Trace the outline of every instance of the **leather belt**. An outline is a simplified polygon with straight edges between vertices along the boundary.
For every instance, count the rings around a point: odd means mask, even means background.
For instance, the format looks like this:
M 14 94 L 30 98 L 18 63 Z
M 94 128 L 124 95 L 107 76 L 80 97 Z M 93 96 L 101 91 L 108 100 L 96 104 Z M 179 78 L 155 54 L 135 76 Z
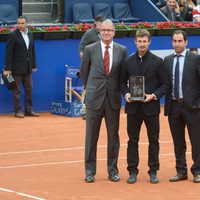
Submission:
M 184 99 L 182 98 L 178 99 L 173 99 L 173 101 L 180 104 L 184 103 Z

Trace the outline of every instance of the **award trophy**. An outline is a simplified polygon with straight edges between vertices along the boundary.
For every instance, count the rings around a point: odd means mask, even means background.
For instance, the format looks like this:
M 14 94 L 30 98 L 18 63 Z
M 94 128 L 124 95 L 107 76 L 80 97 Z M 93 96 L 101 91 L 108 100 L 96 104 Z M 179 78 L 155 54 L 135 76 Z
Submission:
M 144 101 L 145 99 L 145 94 L 144 96 L 145 91 L 144 84 L 144 76 L 130 76 L 129 81 L 130 94 L 131 94 L 130 100 L 133 101 Z

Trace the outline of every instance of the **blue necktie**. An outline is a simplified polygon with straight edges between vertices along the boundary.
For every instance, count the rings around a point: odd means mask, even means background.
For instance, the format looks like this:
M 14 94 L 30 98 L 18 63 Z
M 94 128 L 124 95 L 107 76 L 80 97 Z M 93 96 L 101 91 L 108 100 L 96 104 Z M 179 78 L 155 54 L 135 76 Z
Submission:
M 179 99 L 180 98 L 179 91 L 179 61 L 180 55 L 175 56 L 177 57 L 177 61 L 175 67 L 175 73 L 174 88 L 174 95 L 175 99 Z

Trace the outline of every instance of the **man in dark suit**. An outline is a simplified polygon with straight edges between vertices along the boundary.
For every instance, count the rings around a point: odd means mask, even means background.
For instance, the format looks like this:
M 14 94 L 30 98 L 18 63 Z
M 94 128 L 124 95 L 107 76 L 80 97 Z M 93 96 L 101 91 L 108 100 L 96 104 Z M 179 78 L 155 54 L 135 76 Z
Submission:
M 181 18 L 181 14 L 178 2 L 175 0 L 167 0 L 167 3 L 165 7 L 164 5 L 161 9 L 160 7 L 160 10 L 170 21 L 183 21 L 182 16 Z
M 187 174 L 186 153 L 185 129 L 186 125 L 188 131 L 191 144 L 192 148 L 192 154 L 193 164 L 191 168 L 191 171 L 194 177 L 193 181 L 196 183 L 200 182 L 200 56 L 196 54 L 186 51 L 187 39 L 187 34 L 181 30 L 176 30 L 172 35 L 172 43 L 175 53 L 165 57 L 164 62 L 169 74 L 168 80 L 169 84 L 169 91 L 166 96 L 165 109 L 165 114 L 168 118 L 171 132 L 174 144 L 174 149 L 176 160 L 176 167 L 177 175 L 169 179 L 172 182 L 177 181 L 184 180 L 188 178 Z
M 109 175 L 108 179 L 115 182 L 119 181 L 118 168 L 117 166 L 119 150 L 119 137 L 118 133 L 119 127 L 119 118 L 121 105 L 120 84 L 120 74 L 121 64 L 127 54 L 126 48 L 112 41 L 115 34 L 115 30 L 112 21 L 108 20 L 103 21 L 100 29 L 101 41 L 90 45 L 86 46 L 82 61 L 80 73 L 83 83 L 86 88 L 86 133 L 85 156 L 85 171 L 86 175 L 85 180 L 87 182 L 94 182 L 96 171 L 96 161 L 97 145 L 102 118 L 105 117 L 105 121 L 107 129 L 108 139 L 108 145 L 107 150 L 108 154 L 107 169 Z
M 126 100 L 125 111 L 127 114 L 127 130 L 129 138 L 127 152 L 127 159 L 129 175 L 127 182 L 131 184 L 137 181 L 139 159 L 138 146 L 140 131 L 143 120 L 146 126 L 149 142 L 149 156 L 148 161 L 150 180 L 151 183 L 157 183 L 160 181 L 157 177 L 157 170 L 159 170 L 159 141 L 159 127 L 160 99 L 165 93 L 167 88 L 163 60 L 150 52 L 148 49 L 151 41 L 150 38 L 150 34 L 146 29 L 141 29 L 136 32 L 135 38 L 135 42 L 137 49 L 137 53 L 133 54 L 126 58 L 123 64 L 121 76 L 121 89 L 124 96 Z M 130 100 L 131 95 L 129 86 L 131 85 L 129 80 L 130 76 L 144 76 L 145 94 L 144 93 L 145 99 L 142 101 L 138 101 Z M 126 83 L 129 81 L 129 84 Z
M 28 31 L 27 26 L 27 20 L 25 16 L 18 17 L 17 28 L 10 36 L 7 43 L 6 52 L 6 62 L 4 70 L 4 74 L 7 75 L 12 74 L 16 82 L 17 86 L 13 91 L 15 117 L 24 118 L 24 114 L 22 112 L 22 108 L 20 103 L 21 83 L 24 87 L 25 93 L 25 116 L 40 116 L 36 113 L 32 111 L 32 72 L 37 70 L 35 58 L 35 51 L 34 42 L 32 34 Z

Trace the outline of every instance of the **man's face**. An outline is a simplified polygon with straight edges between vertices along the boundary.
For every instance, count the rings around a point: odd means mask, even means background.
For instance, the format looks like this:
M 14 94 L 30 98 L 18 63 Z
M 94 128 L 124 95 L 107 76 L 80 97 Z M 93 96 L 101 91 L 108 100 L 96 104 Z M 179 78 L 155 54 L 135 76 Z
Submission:
M 170 7 L 168 8 L 172 10 L 175 9 L 176 5 L 176 0 L 167 0 L 167 6 Z
M 101 39 L 103 42 L 104 43 L 107 45 L 109 45 L 112 41 L 115 34 L 115 31 L 112 23 L 106 22 L 102 22 L 100 30 Z
M 151 42 L 147 36 L 143 36 L 145 37 L 136 37 L 135 40 L 135 44 L 140 55 L 141 54 L 143 55 L 148 51 L 149 47 L 149 46 Z
M 179 33 L 181 34 L 174 34 L 173 38 L 172 39 L 172 45 L 174 49 L 177 54 L 181 54 L 186 48 L 187 44 L 187 39 L 185 42 L 183 35 L 184 34 Z
M 24 19 L 18 19 L 17 25 L 18 29 L 24 32 L 26 31 L 27 25 L 27 21 Z

